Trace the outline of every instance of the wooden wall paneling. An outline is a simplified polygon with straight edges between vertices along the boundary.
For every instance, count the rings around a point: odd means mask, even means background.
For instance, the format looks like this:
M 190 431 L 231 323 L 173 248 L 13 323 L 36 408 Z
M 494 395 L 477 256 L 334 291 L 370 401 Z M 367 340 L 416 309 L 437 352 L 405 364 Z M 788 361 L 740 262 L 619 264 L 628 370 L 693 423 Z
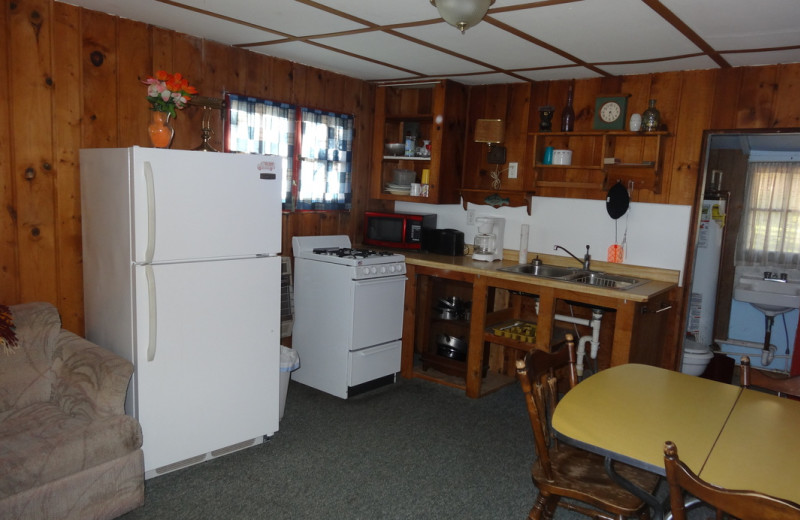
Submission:
M 56 229 L 53 145 L 52 132 L 53 117 L 52 40 L 52 9 L 50 0 L 33 0 L 12 5 L 8 46 L 10 60 L 8 90 L 14 97 L 10 112 L 13 146 L 12 170 L 15 186 L 19 259 L 20 297 L 21 301 L 46 301 L 58 304 L 58 291 L 55 235 Z
M 516 83 L 509 86 L 506 122 L 506 136 L 510 135 L 513 139 L 506 137 L 507 158 L 508 162 L 518 162 L 518 179 L 514 185 L 520 189 L 525 189 L 525 166 L 527 159 L 527 146 L 531 108 L 530 85 L 522 83 Z M 537 114 L 537 122 L 534 129 L 538 129 L 538 111 Z
M 634 75 L 623 77 L 619 92 L 625 94 L 629 94 L 626 116 L 626 120 L 625 129 L 628 130 L 628 121 L 633 113 L 643 114 L 648 107 L 648 103 L 650 93 L 651 75 Z
M 738 102 L 739 110 L 735 128 L 767 128 L 776 118 L 774 111 L 774 105 L 777 87 L 777 66 L 769 66 L 767 67 L 746 67 L 743 71 L 741 88 Z
M 306 91 L 309 87 L 308 83 L 314 79 L 309 76 L 313 75 L 311 68 L 298 64 L 294 63 L 292 69 L 292 87 L 290 103 L 298 105 L 307 105 L 308 96 L 306 95 Z
M 345 92 L 349 93 L 345 98 L 352 114 L 354 115 L 354 130 L 353 143 L 354 149 L 352 169 L 352 211 L 341 216 L 340 224 L 348 229 L 355 242 L 359 242 L 363 232 L 363 221 L 355 216 L 363 214 L 368 205 L 370 188 L 369 183 L 372 160 L 371 146 L 373 131 L 373 113 L 371 100 L 374 96 L 374 88 L 363 82 L 355 79 L 345 78 Z
M 292 103 L 292 93 L 294 86 L 294 64 L 286 60 L 275 58 L 268 58 L 270 68 L 267 89 L 267 99 Z
M 670 170 L 664 170 L 662 177 L 669 180 L 669 191 L 663 183 L 662 193 L 669 195 L 665 202 L 672 204 L 693 205 L 696 201 L 698 186 L 698 178 L 703 175 L 702 168 L 699 163 L 703 148 L 702 138 L 703 132 L 710 124 L 714 102 L 715 86 L 717 75 L 713 69 L 703 71 L 690 71 L 681 75 L 683 85 L 681 89 L 682 94 L 671 136 L 665 142 L 667 149 L 671 151 L 669 158 L 665 158 L 665 167 L 669 164 Z
M 648 99 L 655 99 L 661 118 L 661 127 L 674 133 L 678 125 L 677 119 L 682 95 L 682 89 L 681 72 L 668 72 L 664 73 L 651 75 L 651 87 Z M 644 202 L 659 203 L 667 200 L 671 182 L 670 176 L 662 176 L 660 193 L 655 193 L 650 190 L 637 190 L 637 201 Z M 667 146 L 663 154 L 663 163 L 672 164 L 674 147 Z
M 19 303 L 20 297 L 18 258 L 18 241 L 14 181 L 15 177 L 12 173 L 12 155 L 10 107 L 13 103 L 12 91 L 10 87 L 10 61 L 9 36 L 10 32 L 9 15 L 11 10 L 7 7 L 0 10 L 0 84 L 9 95 L 5 96 L 0 104 L 0 303 L 7 304 Z
M 739 93 L 741 89 L 743 70 L 742 68 L 730 68 L 718 70 L 715 85 L 714 103 L 711 114 L 711 120 L 709 125 L 709 129 L 722 129 L 735 128 L 738 120 L 738 108 Z
M 204 70 L 201 82 L 202 88 L 200 95 L 212 97 L 222 97 L 227 92 L 246 94 L 244 90 L 246 83 L 246 79 L 242 77 L 240 68 L 247 51 L 232 48 L 216 42 L 202 41 L 202 54 Z M 212 116 L 212 128 L 216 129 L 210 141 L 211 146 L 218 150 L 223 150 L 223 120 L 220 114 L 216 114 Z M 188 130 L 193 135 L 197 135 L 197 129 Z
M 270 92 L 271 60 L 265 55 L 253 52 L 249 52 L 245 60 L 245 64 L 246 90 L 249 95 L 266 99 L 272 99 Z
M 776 92 L 777 94 L 773 112 L 775 116 L 769 127 L 800 128 L 800 67 L 782 65 L 778 67 L 778 80 Z
M 473 141 L 475 121 L 484 116 L 487 98 L 489 94 L 489 85 L 483 85 L 470 88 L 467 104 L 467 110 L 465 139 L 464 168 L 462 174 L 462 186 L 488 189 L 491 183 L 486 164 L 485 145 L 476 143 Z
M 204 68 L 203 57 L 203 44 L 202 39 L 196 37 L 178 33 L 173 33 L 172 44 L 174 72 L 178 72 L 188 79 L 190 85 L 195 86 L 199 91 L 197 95 L 217 98 L 221 97 L 221 93 L 215 92 L 209 94 L 203 93 Z M 194 150 L 202 144 L 202 131 L 203 108 L 192 105 L 188 105 L 182 110 L 177 111 L 178 117 L 174 123 L 175 133 L 172 145 L 172 149 L 179 149 Z M 211 112 L 212 129 L 221 128 L 220 110 Z M 214 130 L 213 139 L 219 131 Z M 215 146 L 218 151 L 223 148 Z
M 118 119 L 119 87 L 117 71 L 118 55 L 116 35 L 117 18 L 96 11 L 82 10 L 82 77 L 83 89 L 82 93 L 83 113 L 83 148 L 105 148 L 118 146 Z
M 58 307 L 61 315 L 63 327 L 80 335 L 84 333 L 80 186 L 79 163 L 79 150 L 81 146 L 81 72 L 80 61 L 74 58 L 81 55 L 80 12 L 78 8 L 61 2 L 53 4 L 53 38 L 59 43 L 53 47 L 54 111 L 53 129 L 54 135 L 55 178 L 57 218 L 56 227 L 58 273 Z
M 152 42 L 151 33 L 147 25 L 126 19 L 117 19 L 118 51 L 122 64 L 117 71 L 118 111 L 118 128 L 119 136 L 116 145 L 120 147 L 141 146 L 150 146 L 147 129 L 152 113 L 149 102 L 145 99 L 147 95 L 147 86 L 141 82 L 156 73 L 152 68 Z

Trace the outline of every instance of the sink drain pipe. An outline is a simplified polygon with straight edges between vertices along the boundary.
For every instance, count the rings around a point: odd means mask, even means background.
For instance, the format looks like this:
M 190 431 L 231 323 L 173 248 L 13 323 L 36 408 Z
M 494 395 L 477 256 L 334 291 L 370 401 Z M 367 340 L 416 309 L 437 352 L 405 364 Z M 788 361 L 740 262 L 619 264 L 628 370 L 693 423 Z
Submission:
M 599 339 L 600 329 L 603 311 L 599 309 L 592 309 L 592 319 L 579 318 L 572 316 L 557 314 L 554 315 L 554 320 L 564 322 L 580 325 L 589 326 L 592 328 L 592 334 L 583 336 L 578 339 L 576 367 L 578 376 L 583 376 L 584 367 L 583 363 L 586 351 L 586 344 L 590 343 L 590 358 L 596 359 L 599 348 Z

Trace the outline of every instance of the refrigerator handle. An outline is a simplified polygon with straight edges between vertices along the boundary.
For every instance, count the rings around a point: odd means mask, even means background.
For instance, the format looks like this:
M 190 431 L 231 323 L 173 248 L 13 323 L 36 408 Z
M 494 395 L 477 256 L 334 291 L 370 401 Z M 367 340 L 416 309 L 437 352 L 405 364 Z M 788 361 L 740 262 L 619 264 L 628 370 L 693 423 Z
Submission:
M 144 161 L 144 172 L 146 188 L 147 202 L 147 245 L 144 259 L 145 263 L 151 263 L 154 255 L 155 241 L 155 202 L 154 183 L 152 166 L 149 161 Z
M 145 270 L 148 292 L 148 324 L 149 328 L 147 354 L 147 362 L 153 361 L 156 353 L 156 338 L 157 322 L 155 282 L 153 268 L 151 265 L 146 265 Z

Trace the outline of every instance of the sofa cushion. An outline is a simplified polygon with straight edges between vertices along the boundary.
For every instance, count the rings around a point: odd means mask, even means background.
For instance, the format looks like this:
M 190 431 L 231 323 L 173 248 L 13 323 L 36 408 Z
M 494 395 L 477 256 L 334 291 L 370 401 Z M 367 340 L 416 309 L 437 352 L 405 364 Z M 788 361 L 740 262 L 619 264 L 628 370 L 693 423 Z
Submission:
M 14 494 L 58 479 L 125 455 L 141 446 L 142 436 L 138 422 L 130 416 L 120 415 L 91 420 L 83 415 L 72 416 L 65 413 L 54 403 L 46 402 L 32 405 L 12 411 L 0 423 L 0 475 L 5 475 L 0 481 L 0 499 Z
M 57 309 L 48 303 L 37 302 L 10 306 L 19 344 L 18 348 L 7 355 L 0 356 L 0 419 L 13 408 L 24 407 L 36 402 L 49 400 L 54 374 L 51 369 L 52 359 L 61 326 L 61 322 Z

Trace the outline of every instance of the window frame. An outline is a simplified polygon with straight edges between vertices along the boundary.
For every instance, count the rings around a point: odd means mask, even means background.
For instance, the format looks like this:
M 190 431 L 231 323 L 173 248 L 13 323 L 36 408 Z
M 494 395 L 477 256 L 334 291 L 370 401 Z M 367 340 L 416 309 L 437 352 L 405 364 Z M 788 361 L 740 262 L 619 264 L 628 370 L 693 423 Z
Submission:
M 284 212 L 348 212 L 352 211 L 353 187 L 353 173 L 355 134 L 355 118 L 354 114 L 284 102 L 261 97 L 234 93 L 225 93 L 225 113 L 227 121 L 223 125 L 224 151 L 230 153 L 257 153 L 255 152 L 242 152 L 233 149 L 231 139 L 232 109 L 231 96 L 277 106 L 290 110 L 292 115 L 288 125 L 293 126 L 292 131 L 288 134 L 291 140 L 288 144 L 286 159 L 287 163 L 284 173 L 289 188 L 282 193 Z M 328 201 L 300 200 L 301 180 L 303 173 L 303 144 L 304 112 L 329 115 L 345 120 L 349 120 L 349 128 L 345 128 L 345 132 L 349 132 L 349 140 L 347 149 L 335 148 L 340 153 L 344 153 L 347 158 L 343 161 L 324 158 L 315 160 L 324 162 L 326 167 L 331 165 L 344 163 L 348 167 L 343 171 L 339 171 L 339 175 L 345 177 L 344 183 L 349 191 L 334 192 L 341 196 L 342 200 Z

